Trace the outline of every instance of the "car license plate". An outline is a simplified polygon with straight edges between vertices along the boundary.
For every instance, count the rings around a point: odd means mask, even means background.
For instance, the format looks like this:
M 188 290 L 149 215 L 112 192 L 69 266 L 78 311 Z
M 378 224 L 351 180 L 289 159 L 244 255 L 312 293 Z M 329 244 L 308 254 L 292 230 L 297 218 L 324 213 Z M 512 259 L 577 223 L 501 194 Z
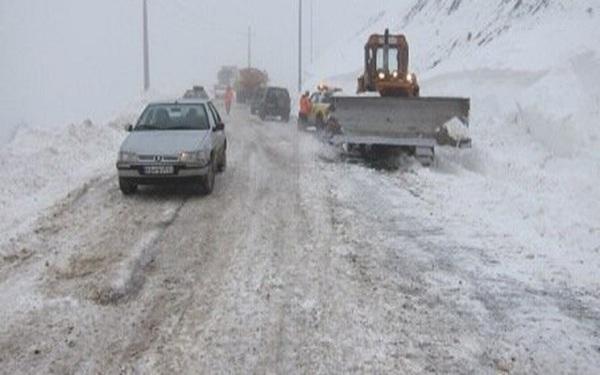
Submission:
M 174 174 L 174 167 L 172 166 L 145 166 L 143 170 L 145 175 L 169 175 Z

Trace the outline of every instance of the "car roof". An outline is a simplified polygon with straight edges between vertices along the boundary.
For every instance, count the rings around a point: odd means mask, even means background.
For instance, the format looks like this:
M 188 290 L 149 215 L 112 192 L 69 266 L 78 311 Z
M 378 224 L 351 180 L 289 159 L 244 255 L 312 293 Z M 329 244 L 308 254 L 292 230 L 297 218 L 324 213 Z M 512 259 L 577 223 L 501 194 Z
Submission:
M 212 101 L 210 100 L 212 99 L 200 98 L 180 98 L 178 99 L 168 101 L 170 100 L 154 101 L 147 104 L 152 105 L 164 105 L 185 104 L 206 104 Z

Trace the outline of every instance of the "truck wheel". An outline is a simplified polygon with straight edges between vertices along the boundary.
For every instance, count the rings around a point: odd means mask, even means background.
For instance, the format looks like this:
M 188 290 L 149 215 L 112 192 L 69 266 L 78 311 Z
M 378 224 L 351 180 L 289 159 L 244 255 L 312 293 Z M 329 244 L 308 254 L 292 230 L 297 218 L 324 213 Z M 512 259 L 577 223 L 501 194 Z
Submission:
M 121 191 L 124 195 L 130 195 L 134 194 L 137 190 L 138 186 L 136 184 L 125 178 L 119 178 L 119 187 Z
M 204 176 L 202 177 L 201 184 L 201 190 L 204 195 L 209 195 L 213 192 L 214 188 L 215 180 L 215 165 L 214 156 L 211 160 L 208 173 Z

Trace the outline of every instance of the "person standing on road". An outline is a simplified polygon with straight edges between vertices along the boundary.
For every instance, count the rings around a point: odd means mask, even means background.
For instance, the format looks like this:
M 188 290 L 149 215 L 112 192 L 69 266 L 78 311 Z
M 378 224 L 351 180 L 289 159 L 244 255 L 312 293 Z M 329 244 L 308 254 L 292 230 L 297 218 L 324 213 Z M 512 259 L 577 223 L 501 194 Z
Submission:
M 226 112 L 229 116 L 230 113 L 232 104 L 235 98 L 235 93 L 231 86 L 228 86 L 225 94 L 224 99 L 226 110 Z
M 299 117 L 300 122 L 306 124 L 308 121 L 308 119 L 312 109 L 312 104 L 310 100 L 310 95 L 308 91 L 306 91 L 302 96 L 300 100 L 300 104 Z

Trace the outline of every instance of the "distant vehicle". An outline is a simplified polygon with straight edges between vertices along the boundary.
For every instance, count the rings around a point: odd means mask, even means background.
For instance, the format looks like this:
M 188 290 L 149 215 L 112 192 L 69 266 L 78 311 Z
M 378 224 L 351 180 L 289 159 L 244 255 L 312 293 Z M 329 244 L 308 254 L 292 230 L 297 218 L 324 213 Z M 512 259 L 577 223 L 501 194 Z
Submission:
M 237 100 L 239 103 L 248 104 L 256 94 L 257 90 L 267 85 L 269 80 L 268 74 L 264 71 L 254 68 L 246 68 L 239 71 L 239 75 L 235 84 L 235 88 L 237 95 Z
M 262 87 L 258 89 L 252 99 L 250 107 L 251 114 L 257 115 L 258 113 L 258 108 L 261 101 L 265 93 L 266 89 L 265 87 Z
M 191 90 L 187 90 L 182 98 L 186 99 L 204 99 L 208 100 L 209 96 L 203 86 L 194 86 Z
M 226 92 L 227 87 L 232 86 L 238 80 L 239 72 L 238 68 L 235 66 L 222 66 L 217 74 L 217 83 L 214 87 L 214 92 L 215 98 L 219 99 L 223 99 Z
M 205 194 L 213 193 L 216 172 L 225 170 L 227 161 L 227 142 L 224 124 L 217 110 L 211 101 L 203 99 L 191 99 L 179 101 L 151 103 L 146 107 L 135 126 L 128 125 L 129 134 L 120 148 L 117 164 L 119 186 L 124 195 L 136 193 L 138 185 L 151 185 L 169 183 L 193 183 L 198 185 Z
M 287 89 L 278 87 L 266 87 L 264 92 L 257 101 L 255 106 L 255 110 L 259 117 L 264 120 L 268 117 L 280 117 L 283 121 L 288 122 L 290 117 L 291 105 L 291 101 L 289 93 Z
M 328 87 L 324 85 L 320 85 L 317 91 L 312 94 L 310 98 L 312 105 L 312 109 L 310 114 L 308 117 L 308 124 L 315 126 L 319 130 L 323 130 L 325 127 L 327 119 L 328 119 L 332 104 L 332 98 L 334 94 L 341 91 L 341 89 Z
M 227 90 L 227 86 L 225 85 L 220 85 L 218 84 L 214 86 L 214 98 L 217 99 L 224 99 Z

